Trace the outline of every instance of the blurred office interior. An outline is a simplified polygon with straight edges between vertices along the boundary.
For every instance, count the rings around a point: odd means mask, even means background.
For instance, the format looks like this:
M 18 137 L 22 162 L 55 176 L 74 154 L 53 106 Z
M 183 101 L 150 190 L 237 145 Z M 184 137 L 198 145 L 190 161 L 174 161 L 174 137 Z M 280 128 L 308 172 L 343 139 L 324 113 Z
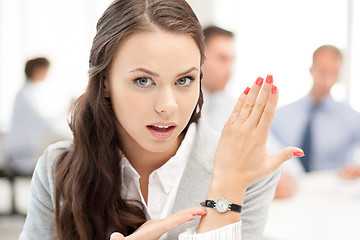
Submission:
M 336 100 L 348 102 L 355 110 L 360 111 L 360 13 L 360 1 L 350 0 L 303 0 L 299 1 L 275 0 L 188 0 L 203 26 L 214 24 L 234 32 L 236 41 L 236 56 L 234 73 L 226 90 L 235 98 L 259 76 L 273 75 L 281 94 L 279 107 L 297 100 L 308 93 L 312 84 L 309 69 L 311 64 L 313 50 L 324 44 L 333 44 L 344 52 L 344 66 L 340 80 L 333 90 L 332 95 Z M 24 65 L 27 60 L 39 56 L 46 56 L 51 60 L 51 66 L 47 82 L 48 92 L 44 94 L 43 107 L 49 116 L 67 112 L 70 103 L 82 93 L 87 83 L 88 58 L 97 20 L 109 4 L 111 0 L 64 0 L 60 1 L 48 0 L 0 0 L 0 143 L 10 126 L 13 105 L 16 94 L 25 82 Z M 330 175 L 311 175 L 311 176 L 300 184 L 300 190 L 295 199 L 275 201 L 270 210 L 268 223 L 263 239 L 360 239 L 360 231 L 356 224 L 360 219 L 360 180 L 352 181 L 341 180 Z M 0 178 L 0 212 L 7 216 L 0 216 L 0 240 L 17 239 L 24 220 L 24 216 L 10 216 L 6 214 L 11 208 L 11 191 L 16 195 L 16 205 L 20 213 L 25 214 L 30 178 L 16 178 L 14 190 L 6 178 Z M 313 218 L 310 213 L 324 207 Z M 295 211 L 296 206 L 304 206 Z M 329 199 L 324 204 L 323 199 Z

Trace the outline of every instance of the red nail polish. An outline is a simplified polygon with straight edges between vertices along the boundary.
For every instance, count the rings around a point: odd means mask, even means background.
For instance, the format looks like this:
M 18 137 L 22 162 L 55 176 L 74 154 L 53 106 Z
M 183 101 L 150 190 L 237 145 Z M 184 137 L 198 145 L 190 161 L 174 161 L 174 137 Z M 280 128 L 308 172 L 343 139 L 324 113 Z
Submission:
M 250 88 L 248 87 L 244 90 L 244 94 L 247 95 L 248 95 L 248 94 L 250 90 Z
M 296 151 L 292 153 L 294 154 L 293 155 L 297 157 L 303 157 L 304 155 L 304 153 L 300 151 Z
M 200 216 L 204 216 L 207 215 L 207 212 L 202 212 L 196 215 Z
M 259 77 L 258 77 L 256 81 L 256 85 L 261 86 L 263 82 L 263 78 Z
M 193 221 L 195 218 L 195 216 L 194 216 L 187 221 Z
M 271 84 L 273 81 L 273 76 L 271 75 L 267 75 L 266 79 L 266 83 Z
M 278 93 L 277 92 L 277 88 L 274 84 L 271 89 L 271 93 L 274 94 Z

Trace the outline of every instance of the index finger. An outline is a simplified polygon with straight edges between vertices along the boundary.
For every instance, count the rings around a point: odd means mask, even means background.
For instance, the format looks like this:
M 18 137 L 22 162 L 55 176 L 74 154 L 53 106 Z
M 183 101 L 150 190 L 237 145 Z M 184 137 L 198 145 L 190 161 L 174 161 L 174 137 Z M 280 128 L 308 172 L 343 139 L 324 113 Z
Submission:
M 194 207 L 192 208 L 186 209 L 171 215 L 165 218 L 152 223 L 140 229 L 133 234 L 129 236 L 129 239 L 157 239 L 161 237 L 165 233 L 185 223 L 194 219 L 196 215 L 202 216 L 206 215 L 206 210 L 201 207 Z
M 186 209 L 171 215 L 161 220 L 163 227 L 165 231 L 166 232 L 183 224 L 188 221 L 190 221 L 194 219 L 196 215 L 202 216 L 206 215 L 206 211 L 204 208 L 200 207 L 191 207 L 193 208 Z

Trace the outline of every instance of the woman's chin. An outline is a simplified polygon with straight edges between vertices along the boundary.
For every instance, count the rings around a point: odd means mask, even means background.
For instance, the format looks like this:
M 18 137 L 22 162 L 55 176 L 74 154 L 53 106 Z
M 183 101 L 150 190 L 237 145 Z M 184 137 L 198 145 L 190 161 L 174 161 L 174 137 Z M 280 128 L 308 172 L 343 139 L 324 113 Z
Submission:
M 143 142 L 143 144 L 141 144 L 142 147 L 145 151 L 155 153 L 162 153 L 173 150 L 178 148 L 180 143 L 179 140 L 179 138 L 174 135 L 173 136 L 167 139 L 158 139 L 151 137 L 148 142 Z
M 163 153 L 168 151 L 173 148 L 174 148 L 175 143 L 173 140 L 172 142 L 168 141 L 166 143 L 164 142 L 150 143 L 143 146 L 144 150 L 149 151 L 147 152 L 158 153 Z

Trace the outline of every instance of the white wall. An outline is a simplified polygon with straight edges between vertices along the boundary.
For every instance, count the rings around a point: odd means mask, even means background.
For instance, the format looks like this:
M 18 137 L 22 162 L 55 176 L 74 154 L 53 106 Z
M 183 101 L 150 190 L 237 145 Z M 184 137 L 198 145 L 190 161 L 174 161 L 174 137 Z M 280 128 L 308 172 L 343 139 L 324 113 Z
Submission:
M 346 51 L 347 45 L 347 8 L 346 1 L 340 0 L 329 1 L 325 0 L 306 0 L 298 1 L 276 0 L 228 1 L 216 0 L 218 5 L 225 5 L 216 12 L 217 23 L 222 26 L 230 26 L 231 22 L 236 35 L 237 47 L 237 59 L 234 75 L 228 89 L 233 95 L 238 95 L 247 85 L 251 85 L 258 75 L 265 77 L 267 73 L 272 74 L 280 90 L 280 98 L 279 105 L 283 105 L 296 100 L 305 95 L 309 90 L 312 82 L 308 70 L 311 64 L 313 51 L 322 44 L 332 44 Z M 334 96 L 339 100 L 343 100 L 345 96 L 345 84 L 343 80 L 334 90 Z
M 351 80 L 350 89 L 350 102 L 354 108 L 358 111 L 360 111 L 360 55 L 360 1 L 354 0 L 353 3 L 353 13 L 352 36 L 352 41 L 351 68 L 350 66 L 351 71 L 349 75 Z
M 235 71 L 227 91 L 236 96 L 259 75 L 264 76 L 268 73 L 273 74 L 281 92 L 280 105 L 284 105 L 301 97 L 307 93 L 311 85 L 311 80 L 308 70 L 310 66 L 312 52 L 321 44 L 333 44 L 346 51 L 348 47 L 347 30 L 347 1 L 341 0 L 303 0 L 299 1 L 277 0 L 254 0 L 250 1 L 228 0 L 188 0 L 203 25 L 215 24 L 235 32 L 237 44 L 237 57 Z M 59 109 L 67 107 L 70 99 L 78 96 L 83 90 L 87 82 L 88 58 L 92 39 L 94 35 L 96 22 L 111 0 L 64 0 L 60 1 L 40 0 L 0 0 L 0 130 L 6 130 L 9 126 L 13 101 L 16 93 L 24 82 L 24 64 L 27 59 L 41 55 L 51 58 L 52 65 L 48 81 L 51 96 L 49 108 Z M 360 80 L 360 1 L 348 0 L 354 2 L 353 11 L 354 20 L 352 26 L 352 50 L 351 58 L 347 59 L 351 70 L 335 89 L 334 96 L 340 100 L 345 99 L 345 94 L 349 94 L 349 99 L 354 108 L 360 111 Z M 349 92 L 345 93 L 347 80 L 351 85 Z
M 44 56 L 50 59 L 51 66 L 47 82 L 49 89 L 49 94 L 44 101 L 48 102 L 49 113 L 54 112 L 65 111 L 73 98 L 77 97 L 83 90 L 87 83 L 88 58 L 97 20 L 111 1 L 107 0 L 64 0 L 60 1 L 38 0 L 0 0 L 0 80 L 0 130 L 5 131 L 9 126 L 14 98 L 16 94 L 25 81 L 24 68 L 26 60 L 39 56 Z
M 214 23 L 214 18 L 216 9 L 215 8 L 215 0 L 186 0 L 188 3 L 192 8 L 196 14 L 200 22 L 203 26 L 206 26 Z
M 339 82 L 332 91 L 334 98 L 340 101 L 348 100 L 354 108 L 360 111 L 360 94 L 356 94 L 360 89 L 360 67 L 360 2 L 353 0 L 346 1 L 342 0 L 305 0 L 299 1 L 277 0 L 254 0 L 250 1 L 228 0 L 188 0 L 189 3 L 199 17 L 201 23 L 205 26 L 212 23 L 231 31 L 235 32 L 237 47 L 237 56 L 234 73 L 226 91 L 235 97 L 256 79 L 258 75 L 265 77 L 268 73 L 273 75 L 281 93 L 280 97 L 279 106 L 287 104 L 300 98 L 307 94 L 310 89 L 312 81 L 308 70 L 311 64 L 313 51 L 318 47 L 324 44 L 331 44 L 340 48 L 345 56 L 344 71 Z M 354 18 L 349 25 L 348 2 L 353 2 L 352 11 Z M 348 40 L 349 35 L 353 41 Z M 348 46 L 351 41 L 353 46 Z

